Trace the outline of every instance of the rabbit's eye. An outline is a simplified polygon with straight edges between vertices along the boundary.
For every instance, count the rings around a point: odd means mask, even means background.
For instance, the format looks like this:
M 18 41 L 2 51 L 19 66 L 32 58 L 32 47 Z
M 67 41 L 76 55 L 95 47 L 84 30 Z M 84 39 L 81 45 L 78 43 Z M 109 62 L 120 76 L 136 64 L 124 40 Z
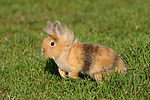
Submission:
M 50 42 L 50 46 L 54 46 L 55 44 L 55 42 Z

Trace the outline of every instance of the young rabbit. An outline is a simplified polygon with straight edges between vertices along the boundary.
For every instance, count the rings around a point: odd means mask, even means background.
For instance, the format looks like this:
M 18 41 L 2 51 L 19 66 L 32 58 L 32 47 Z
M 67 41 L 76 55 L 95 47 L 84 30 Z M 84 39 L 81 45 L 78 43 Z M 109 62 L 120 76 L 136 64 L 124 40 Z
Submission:
M 82 43 L 78 42 L 78 37 L 74 42 L 74 33 L 66 27 L 62 28 L 62 27 L 59 21 L 57 21 L 52 25 L 48 20 L 47 25 L 47 26 L 44 31 L 50 35 L 46 36 L 43 42 L 42 53 L 43 56 L 48 57 L 53 59 L 57 65 L 58 66 L 60 75 L 64 78 L 66 77 L 66 73 L 68 73 L 69 76 L 73 78 L 77 78 L 78 73 L 81 72 L 87 75 L 88 75 L 96 80 L 101 81 L 104 71 L 107 75 L 108 73 L 113 71 L 116 70 L 120 72 L 125 72 L 126 68 L 122 60 L 116 52 L 114 51 L 113 50 L 101 45 L 89 43 Z

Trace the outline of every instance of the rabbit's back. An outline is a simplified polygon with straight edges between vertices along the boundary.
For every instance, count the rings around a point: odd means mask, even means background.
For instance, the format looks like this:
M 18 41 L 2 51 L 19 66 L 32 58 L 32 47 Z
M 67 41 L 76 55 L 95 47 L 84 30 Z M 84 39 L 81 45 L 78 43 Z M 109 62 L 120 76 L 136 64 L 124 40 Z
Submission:
M 106 71 L 108 72 L 114 70 L 116 68 L 122 67 L 123 68 L 120 68 L 124 70 L 124 66 L 123 62 L 117 53 L 111 49 L 108 48 L 97 44 L 85 43 L 86 44 L 80 43 L 76 43 L 78 44 L 74 44 L 70 49 L 68 58 L 68 62 L 70 66 L 73 70 L 74 71 L 81 71 L 86 74 L 92 76 L 90 75 L 98 72 Z M 118 70 L 120 70 L 119 68 Z

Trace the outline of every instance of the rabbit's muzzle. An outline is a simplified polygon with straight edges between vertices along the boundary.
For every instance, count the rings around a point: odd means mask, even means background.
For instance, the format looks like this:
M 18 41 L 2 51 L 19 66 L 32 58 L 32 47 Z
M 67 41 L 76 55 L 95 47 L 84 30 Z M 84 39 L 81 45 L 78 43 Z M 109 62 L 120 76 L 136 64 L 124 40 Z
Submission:
M 42 52 L 44 52 L 44 49 L 42 47 Z
M 41 53 L 43 57 L 44 55 L 44 48 L 42 48 L 42 52 Z

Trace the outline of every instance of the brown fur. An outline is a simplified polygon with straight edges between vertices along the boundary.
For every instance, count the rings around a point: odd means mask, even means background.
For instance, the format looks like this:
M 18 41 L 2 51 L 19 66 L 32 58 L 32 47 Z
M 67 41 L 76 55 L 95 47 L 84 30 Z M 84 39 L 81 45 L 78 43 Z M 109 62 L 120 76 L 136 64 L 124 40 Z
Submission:
M 125 69 L 123 61 L 121 59 L 117 53 L 111 49 L 108 48 L 101 45 L 95 44 L 93 44 L 79 43 L 77 38 L 74 42 L 74 35 L 72 31 L 70 31 L 66 26 L 63 31 L 63 29 L 59 21 L 56 21 L 53 26 L 48 20 L 47 24 L 47 28 L 45 30 L 49 35 L 44 39 L 43 44 L 42 54 L 47 57 L 54 59 L 54 60 L 58 66 L 60 75 L 64 78 L 66 77 L 66 71 L 71 78 L 77 78 L 77 76 L 79 72 L 83 72 L 84 74 L 88 75 L 97 80 L 101 81 L 103 72 L 104 72 L 107 74 L 114 71 L 115 70 L 122 72 L 125 72 Z M 54 46 L 50 46 L 50 43 L 53 42 L 56 44 Z

